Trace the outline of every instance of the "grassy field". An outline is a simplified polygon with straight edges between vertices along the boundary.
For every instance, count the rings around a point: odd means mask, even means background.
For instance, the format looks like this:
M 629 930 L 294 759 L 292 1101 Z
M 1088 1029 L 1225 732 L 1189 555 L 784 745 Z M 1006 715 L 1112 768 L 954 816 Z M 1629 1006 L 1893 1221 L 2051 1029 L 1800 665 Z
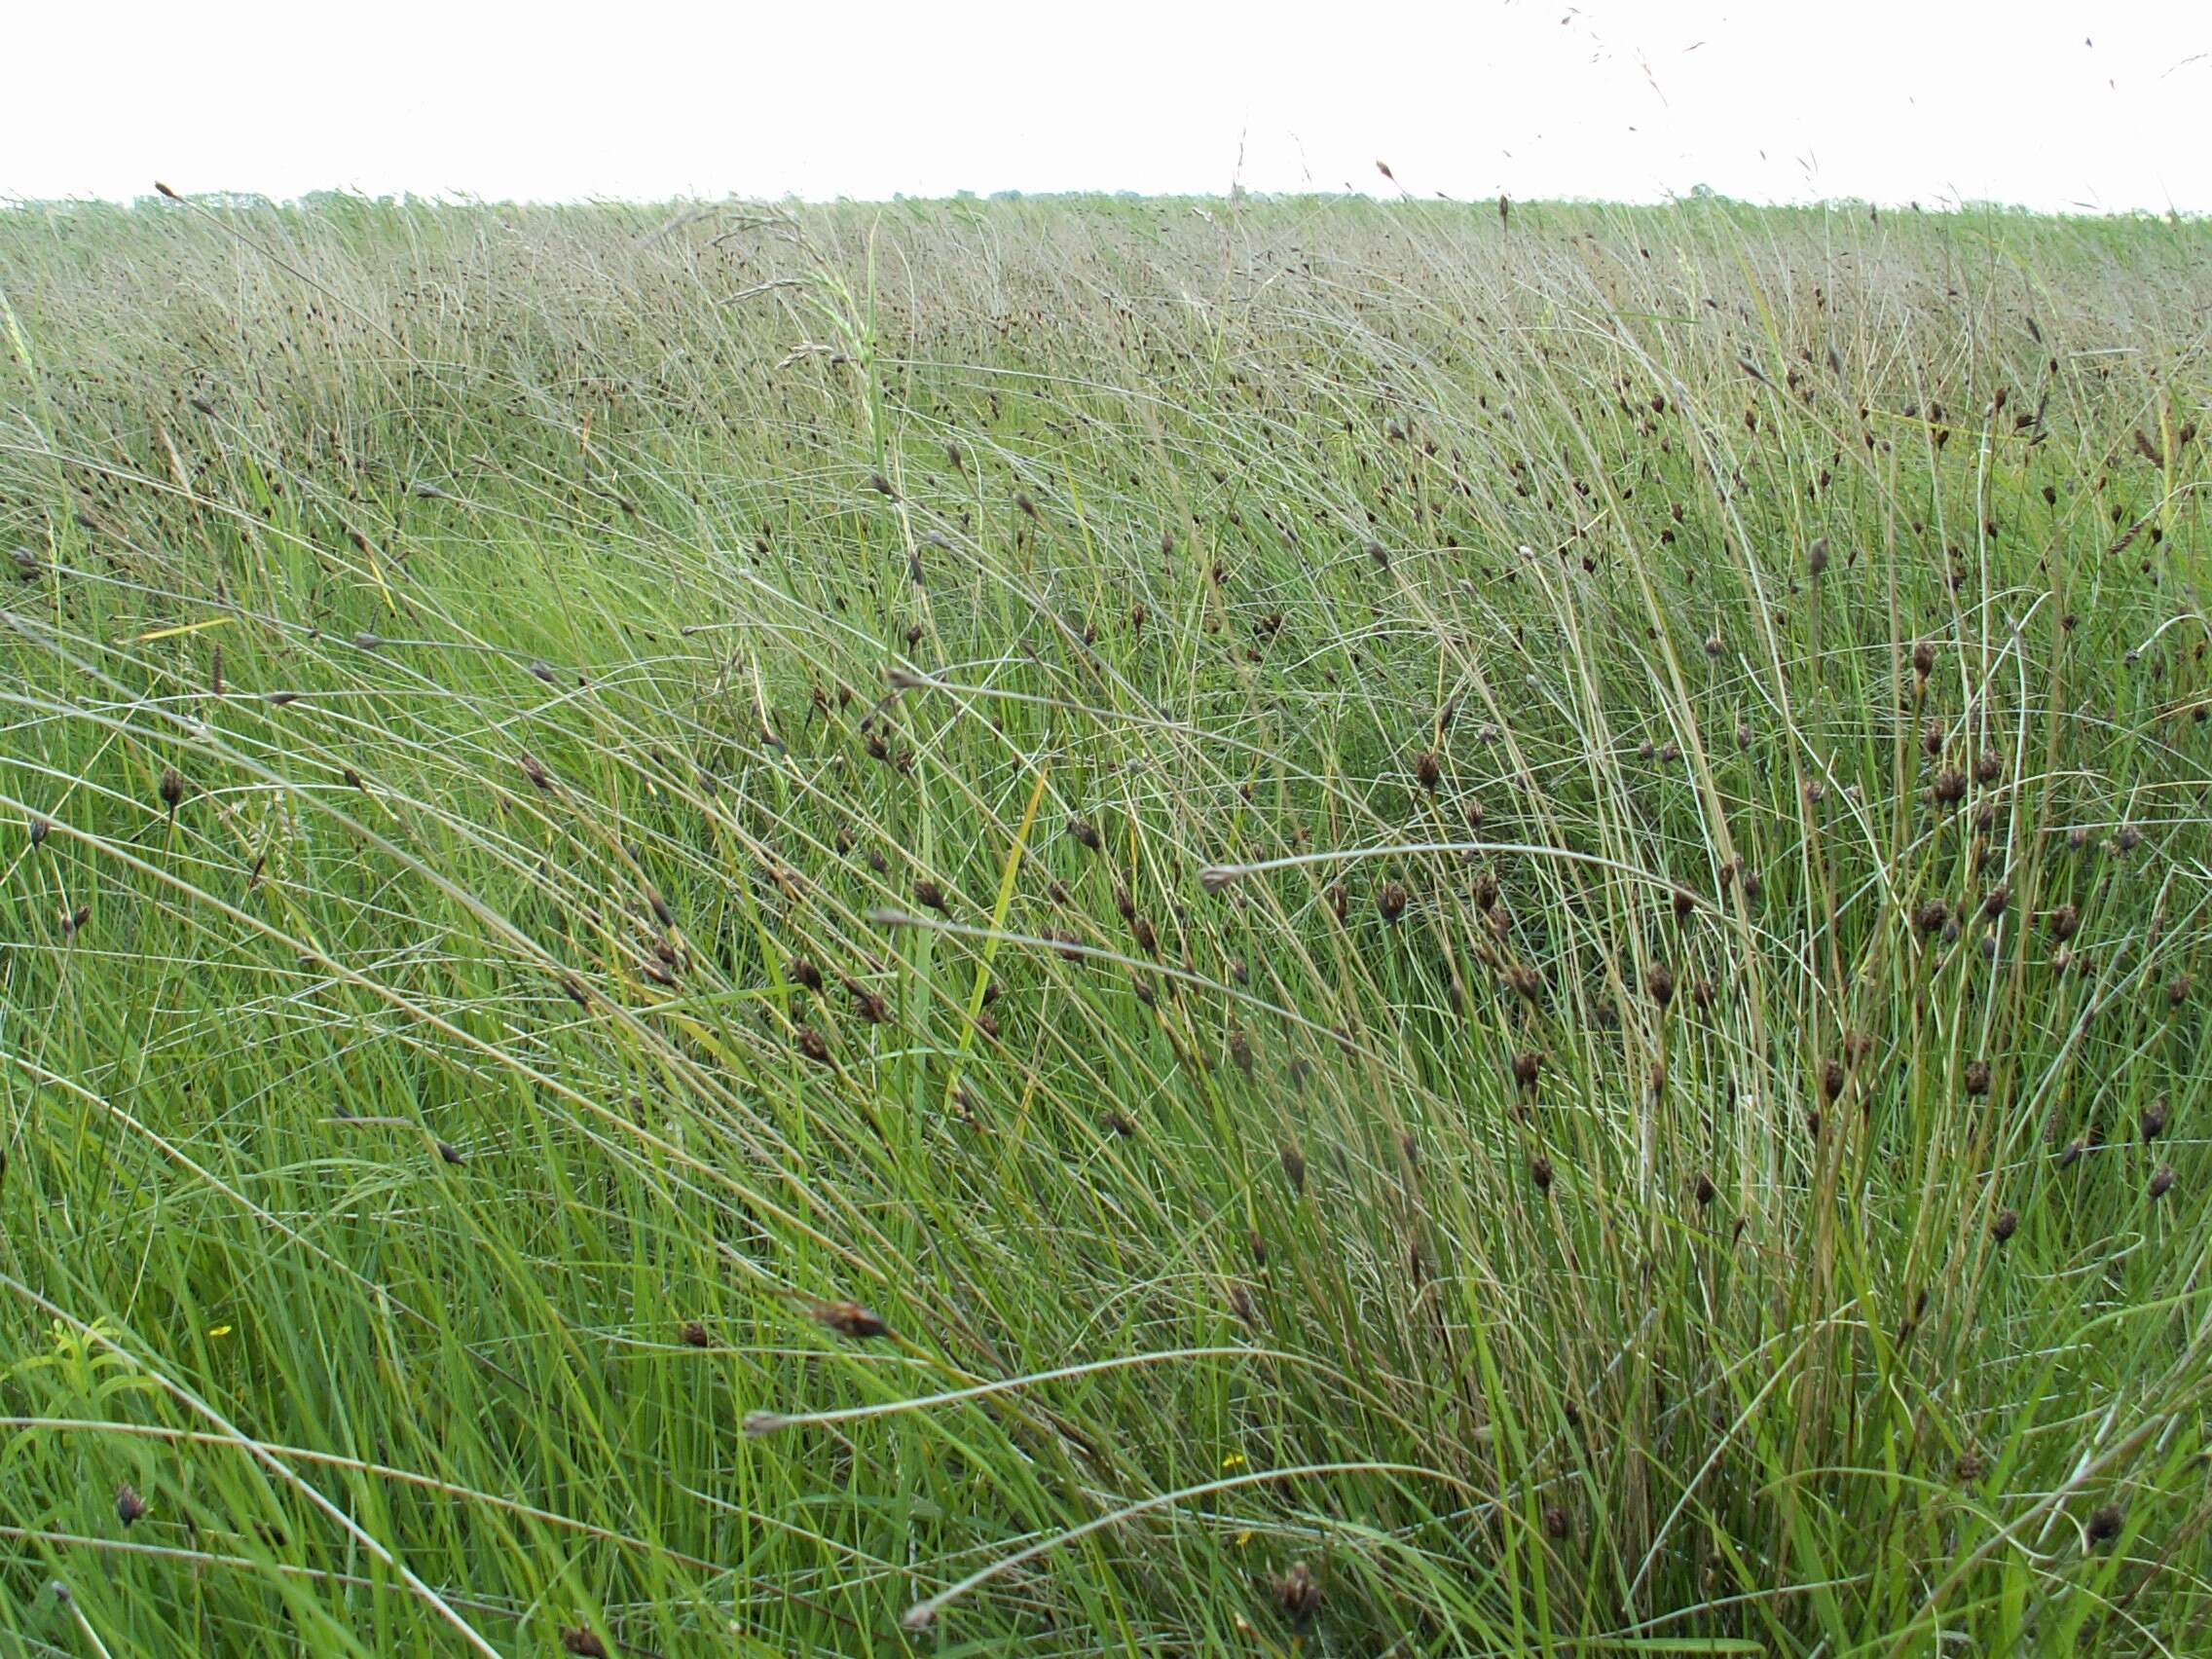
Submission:
M 1042 201 L 697 210 L 393 206 L 340 199 L 297 209 L 178 201 L 0 216 L 0 1654 L 535 1653 L 2169 1655 L 2212 1651 L 2212 225 L 2002 215 L 1296 201 Z

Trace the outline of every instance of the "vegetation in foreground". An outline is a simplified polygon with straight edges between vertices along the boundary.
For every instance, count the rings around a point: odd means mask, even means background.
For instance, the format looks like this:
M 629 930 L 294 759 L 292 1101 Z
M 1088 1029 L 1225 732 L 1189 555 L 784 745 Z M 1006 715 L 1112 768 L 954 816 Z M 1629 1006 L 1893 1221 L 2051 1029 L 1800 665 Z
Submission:
M 2198 223 L 1335 202 L 954 203 L 685 211 L 406 207 L 335 200 L 302 211 L 187 202 L 18 210 L 0 219 L 0 1651 L 27 1654 L 637 1653 L 2180 1654 L 2212 1645 L 2207 1122 L 2207 365 L 2212 233 Z

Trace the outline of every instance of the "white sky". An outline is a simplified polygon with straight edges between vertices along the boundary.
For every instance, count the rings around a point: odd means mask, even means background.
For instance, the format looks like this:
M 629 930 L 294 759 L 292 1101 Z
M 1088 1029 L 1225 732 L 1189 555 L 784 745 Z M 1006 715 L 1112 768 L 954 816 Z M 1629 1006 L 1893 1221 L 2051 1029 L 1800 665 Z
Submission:
M 138 196 L 158 177 L 186 192 L 229 188 L 288 197 L 315 188 L 507 198 L 944 195 L 966 189 L 1187 191 L 1352 189 L 1388 194 L 1378 160 L 1414 195 L 1660 199 L 1701 183 L 1746 199 L 1995 200 L 2041 207 L 2212 211 L 2212 0 L 1475 0 L 1450 7 L 1159 4 L 853 4 L 548 6 L 269 4 L 21 0 L 6 31 L 13 70 L 0 85 L 0 196 Z

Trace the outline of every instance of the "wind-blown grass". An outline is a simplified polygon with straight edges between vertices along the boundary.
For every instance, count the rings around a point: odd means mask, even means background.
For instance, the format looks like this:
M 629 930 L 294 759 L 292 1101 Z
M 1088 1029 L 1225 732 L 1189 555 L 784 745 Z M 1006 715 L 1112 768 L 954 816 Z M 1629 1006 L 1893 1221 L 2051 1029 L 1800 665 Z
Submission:
M 399 207 L 340 200 L 308 208 L 23 208 L 0 220 L 0 1642 L 21 1653 L 539 1652 L 2197 1653 L 2208 1641 L 2207 926 L 2206 402 L 2212 243 L 2202 224 L 1811 212 L 1294 202 L 950 203 L 710 211 Z

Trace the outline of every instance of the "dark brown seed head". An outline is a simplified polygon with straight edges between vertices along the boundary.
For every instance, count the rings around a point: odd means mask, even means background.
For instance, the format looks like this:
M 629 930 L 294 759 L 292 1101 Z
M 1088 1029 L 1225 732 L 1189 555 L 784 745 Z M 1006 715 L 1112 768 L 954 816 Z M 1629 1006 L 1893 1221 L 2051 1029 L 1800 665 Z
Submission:
M 1954 1477 L 1960 1484 L 1972 1484 L 1982 1477 L 1986 1466 L 1983 1459 L 1975 1453 L 1966 1452 L 1958 1456 L 1954 1463 Z
M 1295 1631 L 1304 1632 L 1311 1626 L 1317 1614 L 1321 1600 L 1320 1584 L 1305 1562 L 1296 1562 L 1273 1586 L 1275 1598 L 1285 1617 Z
M 1912 662 L 1916 678 L 1923 687 L 1931 676 L 1935 665 L 1935 649 L 1930 642 L 1922 641 L 1915 644 L 1912 653 Z
M 1130 924 L 1132 939 L 1141 950 L 1148 954 L 1158 956 L 1160 947 L 1156 930 L 1148 918 L 1138 914 Z
M 2187 973 L 2177 973 L 2168 979 L 2165 986 L 2165 997 L 2169 1007 L 2178 1008 L 2188 1001 L 2193 985 L 2192 977 Z
M 2169 1105 L 2165 1096 L 2156 1097 L 2144 1110 L 2140 1118 L 2141 1138 L 2147 1143 L 2155 1139 L 2166 1129 L 2169 1119 Z
M 1540 975 L 1532 968 L 1525 964 L 1515 963 L 1506 970 L 1504 977 L 1508 988 L 1532 1004 L 1540 999 L 1543 989 L 1543 981 Z
M 1845 1069 L 1841 1062 L 1830 1057 L 1823 1063 L 1820 1079 L 1820 1091 L 1825 1102 L 1832 1104 L 1843 1092 L 1847 1079 Z
M 821 972 L 810 960 L 802 958 L 793 958 L 787 966 L 786 973 L 791 981 L 804 988 L 818 993 L 822 991 L 824 983 Z
M 147 1505 L 130 1484 L 125 1483 L 118 1487 L 116 1494 L 116 1511 L 121 1524 L 128 1528 L 147 1514 Z
M 182 800 L 185 791 L 184 780 L 174 767 L 165 767 L 161 775 L 158 786 L 159 795 L 166 808 L 173 813 Z
M 886 1337 L 891 1333 L 884 1320 L 856 1302 L 839 1301 L 818 1304 L 811 1309 L 812 1317 L 827 1330 L 847 1339 L 863 1340 Z
M 1956 805 L 1966 793 L 1966 780 L 1964 774 L 1956 767 L 1946 766 L 1939 771 L 1933 785 L 1933 795 L 1937 803 L 1946 806 Z
M 1405 910 L 1408 901 L 1408 892 L 1402 883 L 1394 880 L 1385 883 L 1379 892 L 1377 900 L 1378 908 L 1385 924 L 1395 926 Z
M 1698 1204 L 1702 1207 L 1710 1206 L 1717 1194 L 1717 1189 L 1708 1174 L 1701 1172 L 1696 1177 L 1693 1189 L 1693 1194 Z
M 577 1659 L 608 1659 L 609 1651 L 603 1639 L 586 1626 L 563 1627 L 561 1634 L 561 1640 L 564 1650 Z
M 2069 1166 L 2081 1160 L 2088 1149 L 2089 1143 L 2087 1136 L 2078 1136 L 2066 1143 L 2059 1155 L 2058 1161 L 2061 1167 Z
M 2001 1244 L 2007 1242 L 2016 1233 L 2019 1223 L 2018 1211 L 2009 1207 L 2000 1211 L 1993 1220 L 1991 1230 L 1993 1237 Z
M 1541 1051 L 1530 1050 L 1517 1052 L 1511 1059 L 1512 1074 L 1518 1086 L 1525 1091 L 1533 1092 L 1546 1058 Z
M 1989 1092 L 1992 1081 L 1992 1073 L 1988 1062 L 1976 1058 L 1966 1066 L 1964 1077 L 1964 1086 L 1966 1093 L 1971 1096 L 1983 1096 Z
M 2155 1200 L 2163 1197 L 2174 1185 L 2176 1174 L 2171 1163 L 2160 1165 L 2152 1175 L 2147 1188 L 2149 1198 Z
M 1940 899 L 1929 899 L 1918 907 L 1915 918 L 1919 930 L 1926 936 L 1940 933 L 1952 917 L 1948 903 Z
M 800 1026 L 795 1033 L 795 1043 L 800 1053 L 806 1058 L 818 1064 L 829 1065 L 831 1060 L 830 1046 L 824 1034 L 812 1026 Z
M 1425 791 L 1433 794 L 1439 789 L 1441 777 L 1441 759 L 1435 751 L 1424 749 L 1418 754 L 1415 760 L 1415 772 L 1417 780 Z
M 45 818 L 34 815 L 28 820 L 27 830 L 30 845 L 35 848 L 41 845 L 49 834 L 51 826 Z
M 2086 1530 L 2088 1541 L 2093 1546 L 2108 1543 L 2118 1536 L 2122 1525 L 2122 1512 L 2117 1504 L 2107 1504 L 2094 1511 L 2088 1519 Z
M 1240 1322 L 1249 1327 L 1257 1325 L 1255 1305 L 1246 1286 L 1240 1282 L 1232 1280 L 1227 1284 L 1227 1298 L 1232 1311 Z
M 1499 895 L 1498 883 L 1494 873 L 1489 869 L 1478 870 L 1473 879 L 1471 896 L 1478 908 L 1487 912 L 1496 904 Z
M 1645 982 L 1647 992 L 1655 1004 L 1664 1011 L 1671 1003 L 1676 989 L 1676 981 L 1671 970 L 1665 963 L 1654 963 L 1647 972 Z
M 1940 757 L 1944 750 L 1947 737 L 1946 725 L 1940 718 L 1931 718 L 1926 724 L 1923 734 L 1923 746 L 1926 753 L 1931 758 Z
M 1673 908 L 1675 917 L 1677 923 L 1686 922 L 1696 909 L 1696 900 L 1688 890 L 1677 887 L 1673 892 Z
M 1326 895 L 1332 913 L 1337 921 L 1343 922 L 1348 913 L 1348 891 L 1342 881 L 1330 884 Z
M 926 907 L 948 913 L 948 903 L 943 892 L 937 882 L 925 877 L 916 880 L 913 887 L 913 896 L 916 902 Z
M 1562 1505 L 1556 1503 L 1546 1506 L 1542 1517 L 1546 1534 L 1555 1541 L 1566 1539 L 1569 1525 L 1568 1511 Z
M 686 1346 L 696 1348 L 707 1348 L 711 1343 L 711 1338 L 704 1324 L 695 1319 L 682 1324 L 679 1333 L 681 1341 Z
M 2079 907 L 2067 903 L 2047 914 L 2047 928 L 2052 937 L 2061 942 L 2072 940 L 2079 929 L 2081 917 Z
M 1280 1161 L 1287 1182 L 1294 1193 L 1302 1194 L 1305 1189 L 1308 1169 L 1306 1158 L 1300 1148 L 1294 1143 L 1286 1143 L 1280 1151 Z
M 1984 749 L 1976 759 L 1974 773 L 1976 781 L 1984 786 L 1995 784 L 2002 776 L 2004 768 L 2003 757 L 1996 749 Z
M 1994 919 L 2003 914 L 2009 903 L 2009 888 L 2001 883 L 1991 889 L 1985 898 L 1982 907 L 1985 916 Z
M 1552 1164 L 1546 1157 L 1539 1155 L 1532 1160 L 1530 1166 L 1530 1177 L 1539 1193 L 1548 1193 L 1552 1185 L 1554 1173 Z
M 1082 846 L 1088 850 L 1098 851 L 1102 844 L 1102 838 L 1096 827 L 1081 817 L 1074 817 L 1069 820 L 1068 830 L 1071 836 Z

